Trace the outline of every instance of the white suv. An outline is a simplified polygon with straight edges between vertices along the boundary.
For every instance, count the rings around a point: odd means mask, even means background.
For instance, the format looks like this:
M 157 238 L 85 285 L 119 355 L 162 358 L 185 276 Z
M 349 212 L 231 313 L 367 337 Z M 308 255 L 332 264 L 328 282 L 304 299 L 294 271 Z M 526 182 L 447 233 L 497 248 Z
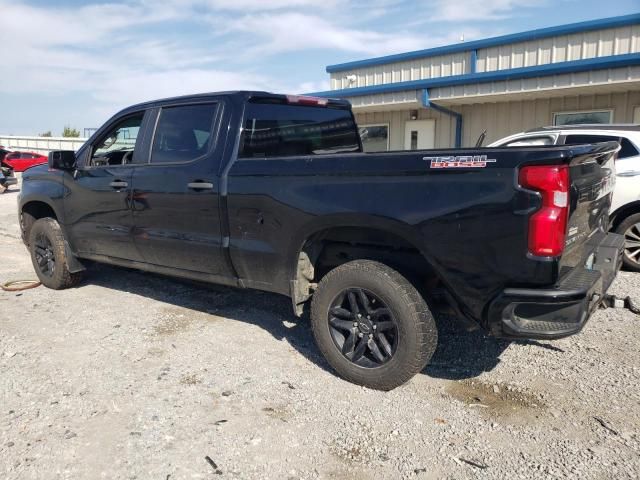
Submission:
M 595 143 L 607 141 L 619 141 L 621 146 L 616 163 L 616 182 L 610 216 L 610 229 L 625 236 L 625 247 L 624 264 L 628 269 L 640 272 L 640 125 L 613 125 L 569 125 L 539 128 L 509 136 L 492 143 L 489 147 L 557 145 Z

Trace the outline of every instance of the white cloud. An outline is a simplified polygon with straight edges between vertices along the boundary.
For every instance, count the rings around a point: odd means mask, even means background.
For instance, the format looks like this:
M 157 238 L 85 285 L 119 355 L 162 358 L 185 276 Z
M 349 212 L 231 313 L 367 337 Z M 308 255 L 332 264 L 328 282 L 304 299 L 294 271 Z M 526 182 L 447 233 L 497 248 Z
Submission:
M 230 72 L 217 70 L 189 69 L 177 69 L 158 72 L 129 71 L 126 76 L 114 76 L 107 81 L 108 88 L 100 88 L 95 91 L 95 96 L 106 104 L 122 107 L 138 102 L 160 98 L 206 92 L 243 89 L 252 90 L 266 90 L 271 83 L 268 78 L 258 75 L 247 75 L 243 73 Z
M 371 30 L 361 30 L 343 27 L 335 24 L 319 16 L 299 13 L 289 13 L 279 14 L 263 13 L 243 17 L 231 23 L 229 28 L 234 31 L 241 32 L 259 37 L 260 41 L 256 41 L 249 51 L 253 54 L 270 54 L 294 51 L 318 49 L 329 49 L 377 55 L 416 49 L 424 44 L 425 39 L 417 35 L 401 34 L 386 34 Z
M 340 3 L 338 0 L 168 0 L 168 3 L 187 5 L 196 5 L 202 7 L 208 7 L 218 10 L 229 10 L 245 12 L 250 11 L 262 11 L 275 10 L 287 8 L 288 9 L 302 7 L 317 9 L 323 9 L 333 7 Z
M 164 95 L 232 88 L 281 88 L 298 91 L 324 89 L 327 82 L 321 82 L 322 88 L 285 81 L 275 82 L 256 72 L 253 59 L 260 55 L 306 50 L 329 49 L 370 55 L 401 51 L 421 47 L 424 40 L 408 34 L 391 34 L 342 26 L 335 21 L 335 7 L 346 8 L 349 4 L 331 0 L 140 0 L 127 4 L 99 3 L 76 7 L 40 7 L 0 0 L 3 22 L 0 32 L 0 44 L 9 46 L 3 56 L 3 74 L 0 78 L 0 93 L 39 93 L 86 92 L 99 101 L 137 101 Z M 212 40 L 206 43 L 192 41 L 189 35 L 181 35 L 175 31 L 181 21 L 184 25 L 211 29 L 207 33 Z M 38 35 L 23 35 L 23 25 L 28 25 Z M 375 0 L 371 5 L 381 8 L 391 0 Z M 228 16 L 227 10 L 243 11 L 243 17 Z M 295 6 L 315 14 L 291 12 Z M 157 36 L 159 28 L 166 28 L 167 35 Z M 156 27 L 156 34 L 143 32 L 152 27 Z M 320 16 L 330 9 L 329 20 Z M 355 0 L 352 6 L 361 7 Z
M 447 0 L 431 0 L 427 2 L 431 9 L 429 15 L 432 21 L 471 21 L 478 22 L 484 20 L 498 20 L 510 17 L 517 13 L 523 8 L 541 6 L 548 2 L 545 0 L 459 0 L 455 1 Z
M 131 26 L 157 22 L 170 19 L 173 13 L 165 10 L 146 10 L 141 4 L 117 5 L 108 3 L 89 5 L 78 8 L 38 7 L 0 0 L 0 9 L 2 13 L 3 27 L 0 31 L 0 37 L 3 41 L 3 45 L 15 45 L 18 38 L 21 43 L 51 47 L 64 45 L 80 47 L 87 44 L 97 43 L 113 32 L 119 30 L 124 31 Z M 25 26 L 35 34 L 25 35 Z
M 91 100 L 91 107 L 102 114 L 132 103 L 160 97 L 215 90 L 244 89 L 302 92 L 329 89 L 326 77 L 306 80 L 304 71 L 297 70 L 295 60 L 302 56 L 335 51 L 336 61 L 343 52 L 363 57 L 403 52 L 457 41 L 458 33 L 440 32 L 413 23 L 421 18 L 412 14 L 419 2 L 403 3 L 398 0 L 131 0 L 127 3 L 113 3 L 109 0 L 96 0 L 83 6 L 31 5 L 19 0 L 0 0 L 1 23 L 0 36 L 2 71 L 0 78 L 0 95 L 81 95 Z M 521 7 L 533 4 L 536 0 L 428 0 L 430 19 L 474 21 L 474 28 L 464 28 L 466 34 L 475 31 L 477 20 L 505 16 Z M 277 68 L 279 75 L 265 73 L 269 61 L 292 65 L 289 71 Z M 29 25 L 29 33 L 25 34 L 24 25 Z
M 317 92 L 326 91 L 330 89 L 330 84 L 329 80 L 324 80 L 318 81 L 303 82 L 296 87 L 292 92 L 300 94 L 313 92 Z

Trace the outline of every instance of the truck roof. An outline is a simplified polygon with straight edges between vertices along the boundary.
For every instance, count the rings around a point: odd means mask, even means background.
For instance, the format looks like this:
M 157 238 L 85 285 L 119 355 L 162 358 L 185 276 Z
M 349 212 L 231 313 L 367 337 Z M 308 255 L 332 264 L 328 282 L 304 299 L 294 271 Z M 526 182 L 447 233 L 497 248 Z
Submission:
M 200 100 L 211 97 L 232 96 L 238 96 L 246 99 L 258 97 L 263 98 L 270 98 L 282 100 L 286 100 L 288 94 L 279 94 L 270 92 L 255 90 L 238 90 L 234 91 L 230 91 L 210 92 L 170 97 L 148 101 L 132 105 L 123 110 L 136 109 L 156 105 L 178 102 L 183 103 L 192 100 Z M 322 98 L 327 101 L 332 105 L 335 106 L 349 107 L 350 103 L 344 99 Z M 304 97 L 310 97 L 312 96 L 302 95 Z

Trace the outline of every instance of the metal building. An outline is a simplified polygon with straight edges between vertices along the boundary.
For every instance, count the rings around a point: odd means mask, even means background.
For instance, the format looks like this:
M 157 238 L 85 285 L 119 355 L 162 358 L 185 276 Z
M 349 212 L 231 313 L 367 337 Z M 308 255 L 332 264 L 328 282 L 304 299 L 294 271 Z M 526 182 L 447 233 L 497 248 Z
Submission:
M 365 149 L 371 151 L 473 146 L 484 129 L 488 130 L 485 144 L 511 134 L 537 126 L 576 123 L 640 123 L 640 13 L 624 16 L 564 25 L 458 44 L 329 66 L 325 69 L 331 76 L 331 90 L 314 94 L 351 100 L 361 130 Z

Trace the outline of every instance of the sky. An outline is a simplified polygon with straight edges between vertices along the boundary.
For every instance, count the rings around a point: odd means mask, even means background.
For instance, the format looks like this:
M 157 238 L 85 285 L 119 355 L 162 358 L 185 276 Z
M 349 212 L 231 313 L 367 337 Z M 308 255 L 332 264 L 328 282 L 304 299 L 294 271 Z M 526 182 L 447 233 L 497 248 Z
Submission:
M 137 102 L 178 95 L 225 90 L 257 89 L 283 93 L 302 93 L 329 89 L 327 65 L 455 43 L 543 27 L 640 12 L 640 0 L 384 0 L 74 0 L 44 1 L 0 0 L 0 134 L 29 135 L 49 131 L 58 136 L 66 125 L 79 129 L 98 127 L 120 109 Z

